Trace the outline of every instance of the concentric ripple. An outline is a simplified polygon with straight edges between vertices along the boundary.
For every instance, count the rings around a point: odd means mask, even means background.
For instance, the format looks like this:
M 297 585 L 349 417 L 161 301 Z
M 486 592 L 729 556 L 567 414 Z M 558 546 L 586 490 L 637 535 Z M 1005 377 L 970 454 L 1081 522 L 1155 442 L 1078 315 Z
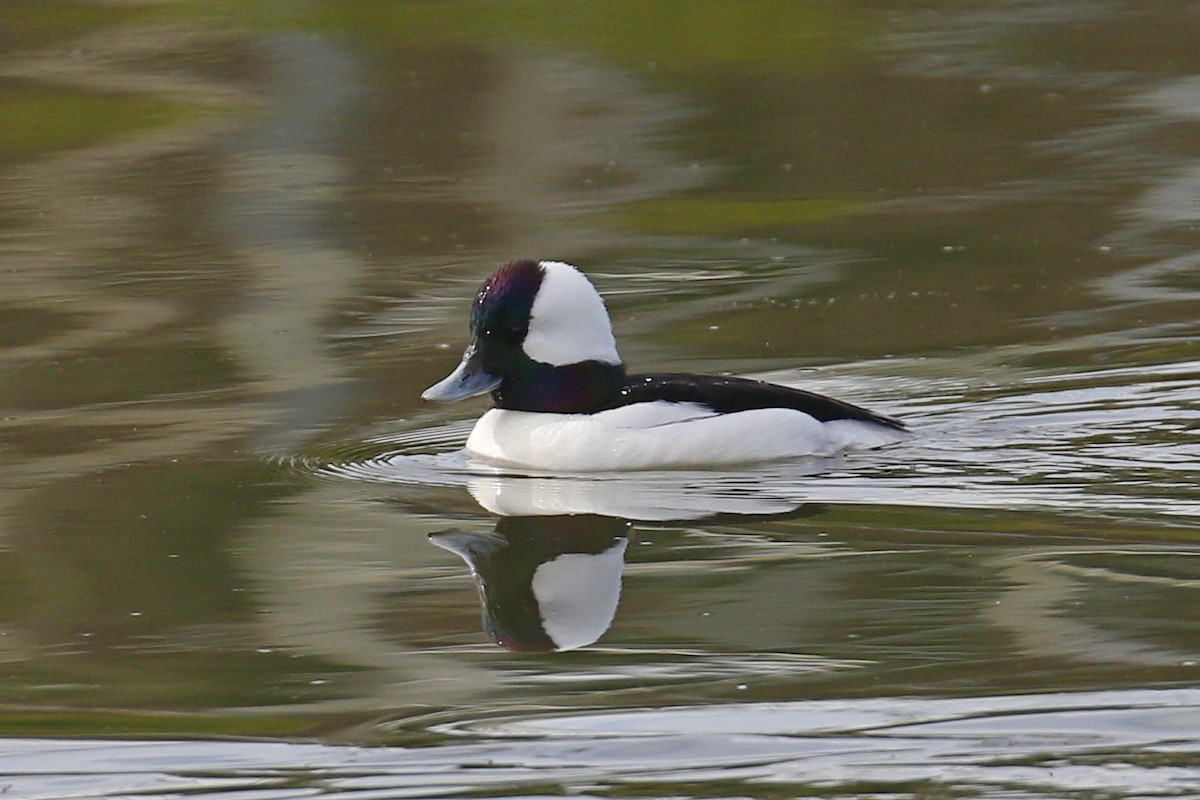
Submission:
M 1185 525 L 1200 516 L 1200 363 L 1099 370 L 1084 373 L 1020 375 L 1018 371 L 981 360 L 965 379 L 961 359 L 951 363 L 888 363 L 889 377 L 877 374 L 878 365 L 864 365 L 846 374 L 780 374 L 769 377 L 835 395 L 866 396 L 867 403 L 896 412 L 913 428 L 909 439 L 876 451 L 769 463 L 734 469 L 582 474 L 517 473 L 472 461 L 462 451 L 472 420 L 435 421 L 355 442 L 342 443 L 291 461 L 299 469 L 337 479 L 411 486 L 462 486 L 487 510 L 501 515 L 595 513 L 638 519 L 694 519 L 716 514 L 782 514 L 808 503 L 833 503 L 1055 511 L 1073 514 L 1130 514 Z

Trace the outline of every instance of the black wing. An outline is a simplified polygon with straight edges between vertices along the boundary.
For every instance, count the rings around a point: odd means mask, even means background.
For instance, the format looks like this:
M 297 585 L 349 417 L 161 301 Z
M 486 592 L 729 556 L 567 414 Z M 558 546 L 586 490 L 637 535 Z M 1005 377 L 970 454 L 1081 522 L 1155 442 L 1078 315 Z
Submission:
M 680 373 L 655 373 L 629 376 L 627 383 L 609 408 L 657 400 L 705 405 L 720 414 L 767 408 L 786 408 L 801 411 L 823 422 L 837 420 L 859 420 L 873 423 L 897 430 L 906 430 L 904 423 L 894 418 L 826 396 L 759 380 Z

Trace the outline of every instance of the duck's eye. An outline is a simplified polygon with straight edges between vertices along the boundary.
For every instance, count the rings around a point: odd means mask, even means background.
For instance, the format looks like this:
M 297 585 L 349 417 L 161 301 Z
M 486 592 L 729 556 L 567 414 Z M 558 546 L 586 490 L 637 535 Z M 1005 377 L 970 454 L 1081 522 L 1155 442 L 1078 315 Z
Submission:
M 481 336 L 487 338 L 498 337 L 517 342 L 522 341 L 528 332 L 528 325 L 514 324 L 498 327 L 490 327 L 486 328 L 482 331 Z

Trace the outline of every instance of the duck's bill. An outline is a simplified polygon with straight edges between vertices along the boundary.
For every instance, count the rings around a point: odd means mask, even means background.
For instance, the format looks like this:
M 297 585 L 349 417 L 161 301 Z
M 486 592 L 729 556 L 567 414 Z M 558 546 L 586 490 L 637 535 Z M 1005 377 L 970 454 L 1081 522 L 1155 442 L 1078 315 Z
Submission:
M 422 400 L 436 402 L 451 402 L 489 392 L 499 387 L 503 379 L 489 373 L 482 368 L 476 348 L 471 345 L 465 354 L 462 361 L 455 370 L 444 379 L 425 390 L 421 395 Z

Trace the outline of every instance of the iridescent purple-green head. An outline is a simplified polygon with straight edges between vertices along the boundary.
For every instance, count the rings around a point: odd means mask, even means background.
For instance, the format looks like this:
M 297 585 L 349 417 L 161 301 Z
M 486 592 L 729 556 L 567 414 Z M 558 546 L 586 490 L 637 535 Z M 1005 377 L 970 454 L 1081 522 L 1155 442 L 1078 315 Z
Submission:
M 475 297 L 470 316 L 471 340 L 457 369 L 422 394 L 423 400 L 449 402 L 490 392 L 497 408 L 562 413 L 583 413 L 601 408 L 621 388 L 625 375 L 603 299 L 584 274 L 564 262 L 523 260 L 507 263 L 485 281 Z

